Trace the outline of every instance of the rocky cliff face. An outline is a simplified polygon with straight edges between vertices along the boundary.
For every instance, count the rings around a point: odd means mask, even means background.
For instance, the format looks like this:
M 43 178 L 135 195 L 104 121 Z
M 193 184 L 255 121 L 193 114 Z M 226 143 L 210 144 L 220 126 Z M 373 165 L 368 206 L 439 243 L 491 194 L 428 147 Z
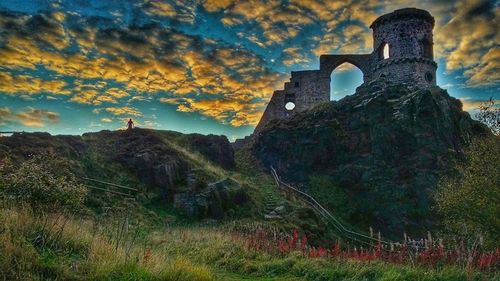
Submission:
M 186 136 L 186 144 L 192 149 L 199 152 L 203 155 L 208 159 L 218 164 L 225 169 L 232 169 L 235 167 L 234 152 L 226 136 L 194 134 L 190 134 Z
M 53 136 L 47 133 L 17 133 L 10 137 L 0 137 L 0 162 L 5 157 L 10 157 L 17 161 L 21 161 L 34 155 L 49 154 L 71 161 L 72 171 L 79 177 L 85 176 L 122 184 L 126 184 L 126 178 L 137 178 L 143 185 L 158 189 L 163 198 L 171 202 L 190 216 L 200 218 L 206 217 L 219 218 L 225 217 L 225 213 L 242 203 L 242 198 L 246 199 L 244 192 L 240 187 L 234 184 L 214 187 L 207 183 L 220 180 L 197 166 L 168 142 L 178 142 L 184 144 L 188 150 L 198 152 L 215 164 L 227 169 L 234 168 L 234 153 L 230 143 L 225 136 L 219 136 L 211 135 L 207 136 L 196 134 L 188 135 L 167 131 L 159 131 L 137 128 L 132 130 L 122 131 L 104 131 L 93 133 L 87 133 L 80 136 Z M 191 199 L 182 201 L 187 203 L 177 204 L 175 199 L 180 197 Z
M 410 90 L 401 86 L 379 87 L 375 84 L 358 88 L 355 94 L 339 101 L 326 103 L 294 116 L 290 119 L 271 123 L 255 137 L 252 150 L 266 168 L 272 165 L 278 169 L 284 179 L 306 187 L 309 179 L 312 175 L 327 176 L 347 193 L 354 212 L 350 219 L 359 222 L 364 226 L 371 225 L 391 233 L 406 231 L 413 229 L 421 230 L 432 225 L 432 220 L 429 216 L 430 195 L 435 188 L 440 175 L 450 169 L 452 162 L 462 154 L 463 150 L 472 137 L 481 134 L 488 134 L 488 129 L 481 124 L 471 119 L 468 113 L 464 112 L 460 101 L 449 96 L 446 91 L 437 87 L 427 90 Z
M 188 163 L 183 159 L 182 155 L 163 141 L 162 136 L 155 131 L 151 130 L 136 129 L 122 132 L 103 131 L 96 133 L 83 134 L 87 143 L 96 148 L 99 154 L 104 156 L 107 162 L 112 163 L 120 163 L 127 167 L 130 171 L 138 176 L 141 181 L 149 185 L 159 187 L 167 197 L 171 197 L 176 187 L 178 181 L 184 177 L 189 167 Z M 101 140 L 109 140 L 104 142 Z

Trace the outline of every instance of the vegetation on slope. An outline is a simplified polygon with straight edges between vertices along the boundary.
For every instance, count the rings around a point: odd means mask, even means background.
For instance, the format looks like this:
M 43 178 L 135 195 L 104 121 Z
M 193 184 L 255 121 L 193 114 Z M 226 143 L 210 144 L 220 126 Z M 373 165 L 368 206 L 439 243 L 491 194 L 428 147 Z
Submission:
M 274 252 L 249 246 L 248 240 L 255 231 L 271 229 L 277 233 L 290 233 L 294 228 L 310 237 L 310 246 L 334 241 L 329 229 L 307 208 L 296 202 L 289 201 L 276 191 L 272 177 L 260 170 L 256 159 L 246 150 L 236 151 L 236 168 L 226 170 L 207 160 L 201 152 L 182 146 L 182 136 L 173 136 L 168 132 L 154 133 L 181 157 L 213 179 L 230 177 L 246 188 L 252 202 L 240 216 L 230 217 L 218 222 L 189 220 L 163 202 L 156 189 L 142 181 L 121 163 L 111 161 L 102 153 L 112 141 L 108 138 L 94 139 L 95 143 L 84 153 L 56 138 L 57 150 L 48 157 L 31 156 L 21 161 L 8 162 L 3 157 L 0 167 L 0 269 L 0 279 L 15 280 L 282 280 L 493 280 L 498 277 L 497 271 L 477 271 L 471 268 L 439 264 L 428 266 L 388 263 L 380 261 L 363 262 L 356 260 L 325 257 L 311 258 L 300 251 Z M 82 171 L 121 184 L 129 184 L 140 188 L 136 201 L 128 201 L 118 196 L 87 190 L 74 175 Z M 285 206 L 286 212 L 281 220 L 267 221 L 261 219 L 271 203 L 265 200 L 270 195 L 276 199 L 273 203 Z M 311 192 L 320 197 L 329 198 L 319 187 L 331 183 L 328 178 L 316 177 L 311 182 Z M 348 213 L 349 208 L 338 195 L 335 199 L 325 201 L 334 208 L 344 207 Z M 265 240 L 251 241 L 267 245 Z M 45 142 L 43 149 L 52 147 Z M 29 141 L 21 145 L 28 148 Z
M 307 258 L 298 251 L 283 254 L 271 254 L 264 250 L 249 249 L 244 241 L 236 238 L 223 228 L 201 227 L 175 227 L 148 233 L 144 238 L 138 238 L 133 225 L 127 225 L 127 221 L 100 223 L 66 214 L 34 213 L 31 209 L 16 206 L 9 207 L 3 206 L 0 210 L 0 278 L 8 280 L 201 280 L 398 280 L 492 280 L 499 277 L 493 272 L 476 272 L 453 266 L 424 267 L 418 266 L 391 264 L 380 262 L 364 262 L 325 258 Z
M 401 239 L 405 233 L 421 237 L 430 229 L 434 229 L 438 222 L 434 212 L 432 196 L 442 175 L 451 171 L 454 164 L 462 156 L 473 137 L 491 134 L 485 125 L 472 119 L 467 112 L 463 112 L 461 102 L 439 88 L 411 90 L 401 85 L 389 86 L 382 89 L 373 89 L 367 84 L 357 89 L 356 93 L 334 102 L 328 102 L 281 120 L 272 121 L 256 135 L 252 145 L 252 153 L 266 166 L 273 166 L 286 182 L 312 189 L 318 177 L 332 183 L 325 185 L 326 193 L 332 187 L 341 189 L 350 207 L 348 221 L 360 229 L 367 230 L 371 227 L 392 239 Z
M 436 208 L 441 216 L 444 232 L 454 239 L 458 239 L 477 246 L 481 245 L 491 248 L 497 247 L 500 240 L 500 174 L 499 170 L 500 164 L 500 136 L 484 139 L 477 139 L 470 147 L 464 161 L 457 166 L 456 172 L 443 178 L 435 195 L 436 203 Z

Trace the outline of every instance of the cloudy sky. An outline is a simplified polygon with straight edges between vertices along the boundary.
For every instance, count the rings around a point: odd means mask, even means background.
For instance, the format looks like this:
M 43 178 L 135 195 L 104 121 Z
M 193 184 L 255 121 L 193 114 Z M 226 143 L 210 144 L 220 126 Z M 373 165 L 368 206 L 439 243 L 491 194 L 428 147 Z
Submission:
M 187 0 L 183 1 L 127 0 L 0 0 L 0 130 L 46 131 L 55 134 L 80 134 L 84 132 L 124 127 L 126 118 L 133 118 L 138 126 L 187 132 L 225 134 L 231 139 L 250 134 L 258 121 L 274 89 L 281 89 L 291 70 L 319 68 L 319 55 L 330 53 L 367 53 L 372 51 L 371 22 L 380 15 L 403 7 L 415 7 L 428 10 L 435 17 L 434 42 L 435 57 L 438 64 L 438 84 L 463 101 L 465 109 L 472 110 L 483 100 L 500 98 L 500 50 L 499 1 L 464 0 L 460 1 L 420 0 L 389 1 L 363 0 L 300 0 L 278 1 Z M 353 67 L 341 67 L 332 74 L 331 98 L 335 100 L 352 93 L 362 80 L 360 71 Z

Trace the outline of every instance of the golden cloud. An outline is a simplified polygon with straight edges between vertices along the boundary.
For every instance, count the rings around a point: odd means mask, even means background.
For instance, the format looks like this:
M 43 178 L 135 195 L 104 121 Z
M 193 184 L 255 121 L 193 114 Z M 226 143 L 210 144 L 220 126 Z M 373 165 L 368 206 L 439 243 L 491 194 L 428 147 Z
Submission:
M 255 119 L 274 90 L 281 86 L 287 76 L 265 69 L 263 59 L 240 46 L 229 46 L 213 39 L 205 39 L 191 36 L 155 24 L 145 27 L 135 27 L 102 29 L 93 24 L 83 24 L 76 30 L 64 25 L 72 15 L 61 13 L 53 13 L 36 17 L 40 25 L 33 30 L 26 30 L 27 23 L 35 17 L 5 17 L 0 20 L 0 28 L 5 34 L 0 40 L 2 44 L 0 50 L 0 92 L 12 95 L 32 95 L 44 92 L 67 95 L 72 102 L 94 105 L 121 103 L 122 99 L 133 100 L 130 95 L 153 99 L 157 93 L 167 92 L 175 97 L 191 97 L 192 101 L 176 102 L 179 111 L 195 111 L 230 124 L 256 124 Z M 323 1 L 319 0 L 265 1 L 206 1 L 200 2 L 208 12 L 219 12 L 223 10 L 222 20 L 224 24 L 231 25 L 247 24 L 246 29 L 237 31 L 240 38 L 246 38 L 264 49 L 268 45 L 286 43 L 280 63 L 287 65 L 308 63 L 309 51 L 316 56 L 330 52 L 355 53 L 369 51 L 371 44 L 371 32 L 367 27 L 384 9 L 402 8 L 398 5 L 417 4 L 416 0 L 406 0 L 402 3 L 388 4 L 387 8 L 374 1 Z M 498 8 L 489 8 L 489 12 L 471 18 L 470 14 L 480 3 L 476 1 L 463 1 L 453 5 L 435 5 L 440 8 L 435 11 L 437 19 L 443 14 L 456 12 L 456 16 L 436 29 L 436 51 L 447 60 L 447 69 L 452 70 L 462 69 L 471 87 L 497 84 L 499 80 L 499 35 L 493 31 L 491 15 L 498 16 Z M 145 11 L 159 16 L 189 18 L 194 15 L 194 7 L 188 7 L 180 2 L 156 1 L 147 1 L 141 6 Z M 27 76 L 12 76 L 13 70 L 31 69 L 36 72 L 39 67 L 45 68 L 57 80 L 49 80 Z M 304 34 L 303 30 L 313 25 L 318 26 L 319 35 Z M 72 42 L 81 50 L 77 53 L 65 51 Z M 295 45 L 288 44 L 298 35 L 302 40 Z M 220 103 L 214 102 L 206 96 L 219 97 Z M 244 103 L 256 103 L 258 107 L 244 106 Z M 66 83 L 74 79 L 78 80 L 72 86 Z M 58 77 L 68 77 L 72 79 L 64 80 Z M 84 18 L 79 18 L 80 22 L 85 23 Z M 102 108 L 121 108 L 116 106 Z
M 462 102 L 464 112 L 465 111 L 469 111 L 478 110 L 480 107 L 485 105 L 488 104 L 488 105 L 492 103 L 498 105 L 500 101 L 500 100 L 473 100 L 469 98 L 460 98 L 461 103 Z
M 446 62 L 446 67 L 447 71 L 462 70 L 467 80 L 467 85 L 475 87 L 492 85 L 500 83 L 500 57 L 499 53 L 500 39 L 500 35 L 498 31 L 498 19 L 500 15 L 500 7 L 496 6 L 491 2 L 485 1 L 474 0 L 472 1 L 458 1 L 453 5 L 448 8 L 447 13 L 455 15 L 442 25 L 437 25 L 435 32 L 435 40 L 436 54 L 440 57 L 444 58 Z
M 465 75 L 469 77 L 469 85 L 474 86 L 482 86 L 493 85 L 497 84 L 500 80 L 500 48 L 494 48 L 489 50 L 486 54 L 482 56 L 480 61 L 475 67 L 471 68 L 464 72 Z
M 0 108 L 0 125 L 5 126 L 6 124 L 11 122 L 12 114 L 12 113 L 9 108 L 5 107 L 4 108 Z
M 111 118 L 110 118 L 104 117 L 106 118 L 101 118 L 100 121 L 105 123 L 109 123 L 113 121 Z
M 103 110 L 117 116 L 127 115 L 130 116 L 142 116 L 142 113 L 136 109 L 128 106 L 125 106 L 121 107 L 108 107 L 101 109 L 97 109 L 93 111 L 96 113 L 98 113 L 102 110 Z
M 5 107 L 0 109 L 0 124 L 5 125 L 11 123 L 16 123 L 31 127 L 44 127 L 48 123 L 59 123 L 59 115 L 58 113 L 45 110 L 41 109 L 37 109 L 29 107 L 23 111 L 16 113 L 12 112 L 9 108 Z
M 283 50 L 284 58 L 282 61 L 284 65 L 292 65 L 296 64 L 307 63 L 311 61 L 306 57 L 304 53 L 302 53 L 303 50 L 297 47 L 288 47 L 290 48 L 286 48 Z
M 160 1 L 154 0 L 152 1 L 148 1 L 145 3 L 149 4 L 146 9 L 147 12 L 151 14 L 162 16 L 171 17 L 175 17 L 177 14 L 175 8 L 170 4 L 164 1 Z
M 287 40 L 296 37 L 302 26 L 311 24 L 313 21 L 309 14 L 305 13 L 295 5 L 287 4 L 277 0 L 267 1 L 251 0 L 249 1 L 225 1 L 222 3 L 216 3 L 219 1 L 205 1 L 204 4 L 205 9 L 210 12 L 216 12 L 225 8 L 225 13 L 221 21 L 224 25 L 237 25 L 251 22 L 255 22 L 263 30 L 262 34 L 266 40 L 263 44 L 267 45 L 280 44 Z M 263 43 L 253 34 L 256 30 L 251 30 L 246 38 L 253 41 L 257 44 Z
M 11 95 L 18 94 L 16 95 L 26 94 L 30 95 L 42 93 L 46 92 L 58 95 L 69 95 L 70 91 L 66 89 L 67 84 L 63 81 L 59 80 L 44 80 L 37 78 L 31 77 L 27 75 L 13 75 L 7 72 L 0 72 L 0 92 Z
M 235 1 L 231 0 L 205 0 L 203 3 L 204 8 L 209 12 L 214 12 L 222 9 L 226 9 L 229 6 Z
M 237 127 L 245 125 L 256 125 L 258 122 L 262 114 L 262 110 L 265 105 L 265 102 L 256 102 L 250 103 L 237 99 L 226 99 L 222 100 L 218 99 L 208 99 L 202 100 L 190 98 L 161 98 L 160 102 L 177 105 L 177 111 L 182 112 L 198 112 L 205 116 L 211 117 L 222 123 L 231 125 Z
M 130 91 L 149 94 L 166 91 L 176 95 L 186 95 L 192 93 L 199 93 L 236 96 L 252 101 L 249 97 L 266 99 L 270 97 L 274 89 L 284 81 L 284 76 L 277 73 L 269 72 L 263 65 L 262 59 L 243 49 L 220 47 L 216 41 L 210 40 L 203 41 L 208 50 L 193 49 L 193 44 L 198 44 L 193 37 L 155 27 L 146 30 L 134 29 L 110 32 L 83 26 L 82 30 L 65 32 L 83 49 L 81 53 L 66 53 L 62 51 L 49 51 L 41 47 L 34 38 L 20 36 L 16 33 L 7 33 L 6 46 L 0 49 L 0 64 L 11 69 L 27 68 L 34 69 L 40 65 L 58 75 L 76 78 L 71 92 L 65 89 L 66 83 L 62 81 L 48 82 L 36 78 L 18 77 L 21 83 L 14 83 L 8 74 L 0 72 L 7 78 L 0 80 L 2 92 L 16 94 L 23 90 L 34 94 L 42 91 L 30 88 L 29 84 L 33 84 L 50 92 L 56 92 L 71 95 L 70 102 L 94 105 L 101 105 L 105 103 L 118 103 L 121 99 L 129 96 Z M 108 80 L 123 84 L 123 88 L 108 88 Z M 164 44 L 172 44 L 159 38 L 166 38 L 176 43 L 175 48 L 166 48 Z M 90 58 L 85 55 L 92 49 L 97 54 L 103 54 L 107 57 L 97 55 Z M 215 112 L 208 109 L 206 105 L 199 110 L 211 115 Z M 225 112 L 218 120 L 236 115 Z M 60 20 L 64 20 L 63 15 L 55 15 Z M 82 82 L 91 79 L 99 82 Z M 111 113 L 122 113 L 118 109 Z M 127 112 L 132 115 L 138 112 Z

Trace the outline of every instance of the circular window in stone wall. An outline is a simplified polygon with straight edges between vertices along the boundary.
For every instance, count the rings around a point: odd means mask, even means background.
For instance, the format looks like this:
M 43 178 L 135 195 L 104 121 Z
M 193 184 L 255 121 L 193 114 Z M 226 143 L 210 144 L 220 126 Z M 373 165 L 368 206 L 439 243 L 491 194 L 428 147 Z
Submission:
M 291 102 L 287 102 L 285 105 L 286 110 L 290 111 L 294 109 L 295 107 L 295 103 Z
M 433 77 L 432 73 L 428 72 L 425 73 L 425 78 L 427 82 L 431 83 L 433 81 Z

